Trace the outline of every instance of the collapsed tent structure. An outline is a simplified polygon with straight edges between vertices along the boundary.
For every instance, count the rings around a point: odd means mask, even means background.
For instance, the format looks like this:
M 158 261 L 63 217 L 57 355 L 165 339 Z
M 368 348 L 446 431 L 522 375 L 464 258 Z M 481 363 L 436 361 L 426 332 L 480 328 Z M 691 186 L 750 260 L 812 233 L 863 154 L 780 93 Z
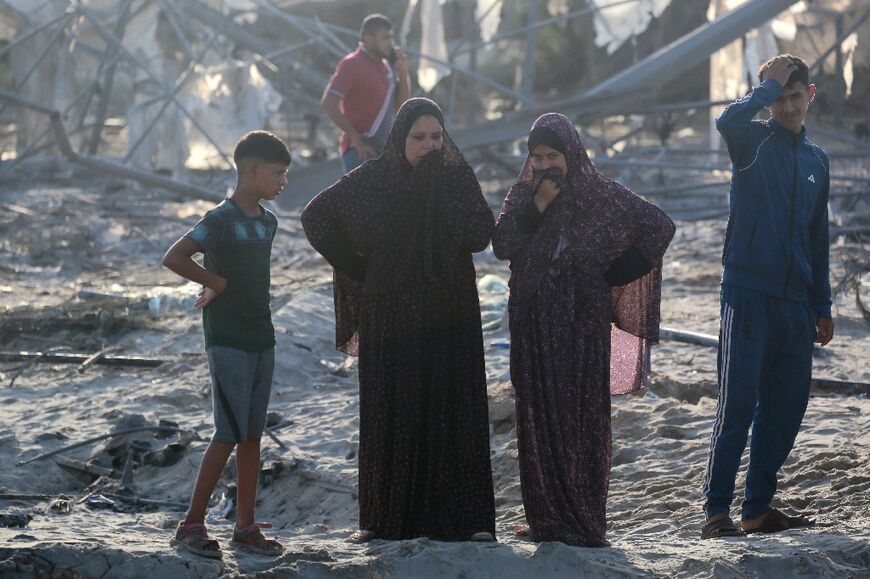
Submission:
M 316 11 L 331 2 L 280 2 L 272 0 L 45 0 L 35 4 L 22 0 L 2 0 L 5 43 L 0 50 L 9 68 L 0 87 L 0 119 L 5 127 L 0 173 L 7 174 L 36 156 L 61 154 L 76 163 L 206 198 L 221 196 L 184 183 L 187 169 L 232 169 L 229 154 L 240 133 L 266 127 L 289 141 L 298 158 L 282 203 L 296 207 L 340 175 L 334 155 L 335 130 L 319 109 L 319 99 L 334 64 L 355 45 L 356 31 L 322 20 Z M 867 115 L 843 123 L 849 96 L 857 103 L 867 91 L 870 63 L 870 2 L 832 0 L 811 6 L 791 0 L 711 0 L 702 21 L 685 16 L 700 3 L 683 0 L 531 1 L 526 14 L 511 0 L 456 0 L 446 3 L 412 1 L 383 3 L 405 9 L 401 34 L 416 65 L 418 83 L 443 103 L 454 138 L 478 164 L 482 178 L 510 176 L 516 164 L 511 146 L 541 112 L 560 109 L 582 125 L 616 119 L 627 131 L 595 143 L 598 164 L 634 168 L 652 163 L 663 169 L 680 170 L 666 142 L 669 135 L 684 128 L 673 118 L 688 111 L 715 115 L 722 103 L 744 92 L 755 68 L 768 54 L 790 46 L 813 59 L 813 72 L 833 80 L 820 104 L 839 130 L 828 135 L 849 147 L 849 158 L 867 157 Z M 583 70 L 584 85 L 540 87 L 539 53 L 556 32 L 585 21 L 578 51 L 593 54 L 583 62 L 607 61 Z M 710 162 L 686 167 L 699 187 L 709 187 L 710 176 L 696 175 L 727 170 L 727 162 L 717 154 L 719 138 L 710 130 L 709 146 L 677 152 Z M 663 147 L 639 159 L 635 136 L 645 131 L 660 134 Z M 686 99 L 674 85 L 697 86 L 700 77 L 707 98 Z M 464 22 L 461 32 L 453 31 L 455 22 Z M 419 36 L 421 51 L 413 50 Z
M 870 333 L 870 169 L 868 140 L 870 0 L 416 0 L 0 0 L 0 216 L 3 317 L 0 321 L 0 377 L 5 422 L 0 457 L 9 466 L 0 475 L 0 519 L 16 523 L 0 553 L 3 576 L 322 576 L 531 576 L 624 575 L 692 577 L 700 574 L 826 576 L 860 576 L 870 558 L 868 511 L 870 418 Z M 357 363 L 335 350 L 331 268 L 307 243 L 299 218 L 299 208 L 324 185 L 338 178 L 337 132 L 320 110 L 319 98 L 337 60 L 355 45 L 360 18 L 373 9 L 386 13 L 403 30 L 416 84 L 444 107 L 448 128 L 472 163 L 494 211 L 524 158 L 526 130 L 538 113 L 557 109 L 573 117 L 597 166 L 663 207 L 679 224 L 663 270 L 662 342 L 656 350 L 649 391 L 613 401 L 613 471 L 607 517 L 613 549 L 583 549 L 517 538 L 512 528 L 525 519 L 517 458 L 515 401 L 510 376 L 507 265 L 487 249 L 475 255 L 487 373 L 491 459 L 497 506 L 497 543 L 435 542 L 427 538 L 359 545 L 344 542 L 357 523 L 359 437 Z M 775 50 L 794 52 L 809 61 L 820 92 L 810 116 L 811 133 L 831 157 L 831 278 L 836 308 L 837 340 L 814 353 L 813 396 L 795 452 L 782 470 L 780 506 L 819 515 L 819 528 L 778 539 L 699 543 L 699 497 L 717 393 L 716 353 L 722 244 L 731 172 L 710 118 L 746 89 L 758 63 Z M 220 564 L 167 550 L 167 541 L 188 503 L 199 457 L 208 444 L 210 389 L 195 296 L 202 288 L 159 266 L 164 251 L 226 192 L 235 177 L 229 160 L 236 137 L 253 128 L 269 128 L 290 144 L 294 154 L 289 187 L 270 208 L 279 213 L 279 234 L 272 248 L 271 305 L 278 342 L 272 407 L 263 447 L 258 512 L 268 516 L 288 550 L 277 561 L 235 552 Z M 232 535 L 235 489 L 233 467 L 226 468 L 206 523 L 221 543 Z M 420 16 L 441 9 L 441 28 Z

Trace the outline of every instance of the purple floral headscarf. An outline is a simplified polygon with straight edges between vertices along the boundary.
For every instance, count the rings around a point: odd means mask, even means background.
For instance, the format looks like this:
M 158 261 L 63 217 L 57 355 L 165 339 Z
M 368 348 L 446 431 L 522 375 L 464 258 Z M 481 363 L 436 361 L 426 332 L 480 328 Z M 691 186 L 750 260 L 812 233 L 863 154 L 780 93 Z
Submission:
M 547 210 L 552 216 L 521 249 L 510 247 L 515 242 L 497 227 L 493 236 L 493 246 L 511 258 L 511 301 L 520 306 L 534 297 L 555 256 L 560 254 L 562 246 L 566 247 L 560 258 L 567 256 L 574 261 L 593 260 L 595 256 L 586 241 L 606 232 L 621 253 L 634 245 L 654 266 L 648 273 L 624 286 L 611 288 L 611 297 L 613 310 L 611 340 L 611 394 L 624 394 L 646 386 L 649 369 L 649 346 L 658 341 L 660 316 L 662 257 L 674 233 L 674 224 L 660 209 L 644 200 L 619 183 L 599 172 L 590 160 L 579 134 L 570 119 L 559 113 L 547 113 L 537 119 L 531 129 L 543 126 L 553 131 L 564 143 L 568 174 L 554 173 L 535 174 L 530 155 L 526 160 L 516 182 L 507 194 L 499 221 L 517 213 L 530 202 L 542 177 L 551 178 L 560 185 L 560 194 Z M 632 235 L 635 231 L 649 232 L 643 236 Z

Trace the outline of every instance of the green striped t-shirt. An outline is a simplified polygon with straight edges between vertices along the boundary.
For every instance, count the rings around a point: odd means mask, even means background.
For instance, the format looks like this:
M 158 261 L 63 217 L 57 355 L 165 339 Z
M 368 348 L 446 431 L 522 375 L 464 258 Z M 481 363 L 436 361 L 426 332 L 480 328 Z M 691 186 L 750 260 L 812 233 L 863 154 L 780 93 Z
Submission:
M 275 339 L 270 308 L 270 268 L 271 246 L 277 230 L 277 217 L 260 205 L 261 214 L 255 217 L 248 215 L 228 197 L 202 218 L 185 236 L 198 244 L 204 254 L 204 268 L 227 279 L 227 289 L 203 310 L 203 324 L 206 348 L 213 346 L 231 347 L 249 351 L 267 350 L 275 345 Z

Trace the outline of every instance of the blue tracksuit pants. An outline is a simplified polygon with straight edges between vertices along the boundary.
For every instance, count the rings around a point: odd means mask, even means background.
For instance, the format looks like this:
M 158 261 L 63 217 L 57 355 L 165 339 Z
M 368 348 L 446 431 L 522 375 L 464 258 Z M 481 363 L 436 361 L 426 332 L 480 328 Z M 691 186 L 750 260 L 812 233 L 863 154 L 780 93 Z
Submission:
M 742 519 L 756 518 L 768 511 L 776 489 L 776 476 L 792 448 L 807 406 L 809 395 L 815 322 L 813 313 L 807 303 L 778 298 L 735 286 L 723 285 L 721 295 L 720 334 L 718 356 L 719 399 L 713 429 L 704 490 L 706 514 L 728 513 L 733 500 L 736 474 L 747 442 L 748 430 L 752 426 L 749 463 Z

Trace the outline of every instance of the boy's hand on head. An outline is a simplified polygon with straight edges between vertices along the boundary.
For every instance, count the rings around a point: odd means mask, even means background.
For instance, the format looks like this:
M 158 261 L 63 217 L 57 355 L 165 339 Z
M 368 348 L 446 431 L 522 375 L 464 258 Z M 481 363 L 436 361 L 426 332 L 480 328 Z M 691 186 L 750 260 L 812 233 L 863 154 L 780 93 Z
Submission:
M 197 298 L 194 303 L 194 307 L 197 309 L 202 309 L 212 302 L 215 299 L 226 289 L 227 284 L 226 279 L 221 277 L 219 282 L 216 288 L 204 287 L 198 294 Z
M 785 87 L 792 72 L 797 69 L 795 63 L 789 58 L 785 56 L 780 56 L 775 58 L 768 69 L 763 73 L 763 80 L 767 80 L 771 79 L 775 80 Z
M 814 341 L 822 346 L 826 345 L 832 340 L 834 333 L 834 327 L 833 320 L 828 318 L 818 318 L 816 321 L 816 327 L 817 331 Z

